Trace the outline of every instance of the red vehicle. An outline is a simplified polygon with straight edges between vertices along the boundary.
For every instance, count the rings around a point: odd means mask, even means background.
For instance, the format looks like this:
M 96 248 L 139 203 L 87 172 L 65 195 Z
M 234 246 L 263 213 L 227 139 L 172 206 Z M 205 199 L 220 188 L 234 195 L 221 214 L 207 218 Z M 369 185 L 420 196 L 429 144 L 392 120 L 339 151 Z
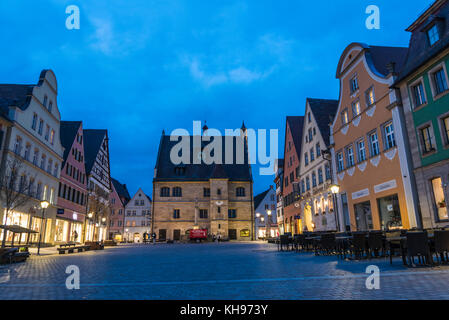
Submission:
M 203 240 L 207 240 L 207 229 L 192 229 L 191 231 L 190 229 L 189 236 L 190 240 L 199 240 L 199 241 Z

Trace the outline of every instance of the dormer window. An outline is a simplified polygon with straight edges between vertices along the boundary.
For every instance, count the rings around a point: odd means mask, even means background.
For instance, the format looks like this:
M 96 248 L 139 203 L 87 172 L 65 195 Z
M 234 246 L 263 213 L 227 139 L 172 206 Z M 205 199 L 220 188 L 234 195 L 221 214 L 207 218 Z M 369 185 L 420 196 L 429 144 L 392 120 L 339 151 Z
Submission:
M 185 175 L 185 167 L 176 167 L 175 169 L 175 173 L 177 176 L 181 176 Z
M 427 34 L 430 46 L 432 46 L 437 42 L 440 40 L 439 29 L 438 31 L 438 27 L 435 23 L 427 32 Z

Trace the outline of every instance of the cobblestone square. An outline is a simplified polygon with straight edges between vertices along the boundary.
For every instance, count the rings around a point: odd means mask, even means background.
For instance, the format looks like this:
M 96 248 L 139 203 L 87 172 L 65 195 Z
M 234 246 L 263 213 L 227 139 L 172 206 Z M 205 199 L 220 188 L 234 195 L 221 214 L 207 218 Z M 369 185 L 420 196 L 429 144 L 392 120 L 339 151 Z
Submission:
M 164 299 L 286 299 L 290 300 L 311 299 L 449 299 L 449 266 L 440 266 L 429 268 L 405 268 L 398 257 L 391 266 L 386 258 L 358 261 L 342 261 L 333 256 L 315 256 L 310 253 L 278 252 L 275 245 L 260 243 L 210 243 L 206 244 L 169 244 L 121 246 L 77 254 L 63 255 L 33 256 L 25 263 L 0 266 L 0 299 Z M 370 265 L 379 266 L 381 274 L 379 290 L 367 290 L 365 283 L 368 276 L 365 268 Z M 77 265 L 80 270 L 80 290 L 68 290 L 65 285 L 67 276 L 66 267 L 70 265 Z

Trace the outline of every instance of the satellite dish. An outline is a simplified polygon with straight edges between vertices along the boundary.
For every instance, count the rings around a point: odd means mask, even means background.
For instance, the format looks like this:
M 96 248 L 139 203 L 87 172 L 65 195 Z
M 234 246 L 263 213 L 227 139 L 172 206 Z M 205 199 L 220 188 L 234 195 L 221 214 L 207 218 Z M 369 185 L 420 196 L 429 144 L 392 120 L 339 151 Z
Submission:
M 223 204 L 223 201 L 216 201 L 216 203 L 219 207 L 220 206 Z

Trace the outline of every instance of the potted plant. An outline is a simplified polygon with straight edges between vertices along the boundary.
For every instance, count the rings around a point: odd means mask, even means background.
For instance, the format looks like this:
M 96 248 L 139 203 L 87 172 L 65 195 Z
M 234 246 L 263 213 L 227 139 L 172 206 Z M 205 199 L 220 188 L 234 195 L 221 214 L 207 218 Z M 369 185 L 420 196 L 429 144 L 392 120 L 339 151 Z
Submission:
M 445 200 L 443 200 L 438 203 L 439 208 L 445 208 L 446 207 L 446 203 Z

